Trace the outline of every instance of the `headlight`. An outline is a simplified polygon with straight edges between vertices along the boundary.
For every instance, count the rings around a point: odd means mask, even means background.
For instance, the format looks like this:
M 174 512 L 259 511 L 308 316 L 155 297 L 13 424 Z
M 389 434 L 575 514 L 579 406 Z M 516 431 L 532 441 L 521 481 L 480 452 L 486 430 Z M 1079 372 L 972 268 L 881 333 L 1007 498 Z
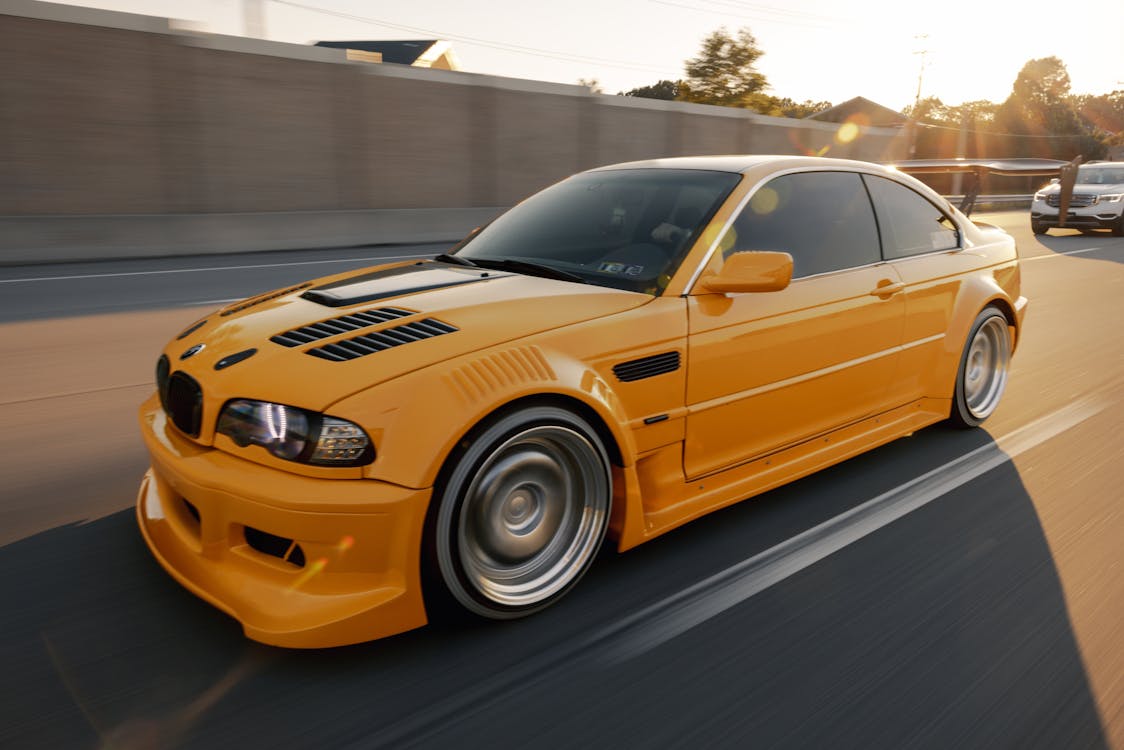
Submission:
M 1099 196 L 1099 202 L 1119 202 L 1123 197 L 1124 199 L 1124 194 L 1107 194 Z
M 370 463 L 374 458 L 374 450 L 369 438 L 359 426 L 345 420 L 281 404 L 242 399 L 228 401 L 220 415 L 216 431 L 229 437 L 239 446 L 259 445 L 278 458 L 310 464 L 330 466 L 356 466 Z
M 1044 200 L 1046 195 L 1045 191 L 1038 191 L 1033 195 L 1033 200 L 1037 201 Z

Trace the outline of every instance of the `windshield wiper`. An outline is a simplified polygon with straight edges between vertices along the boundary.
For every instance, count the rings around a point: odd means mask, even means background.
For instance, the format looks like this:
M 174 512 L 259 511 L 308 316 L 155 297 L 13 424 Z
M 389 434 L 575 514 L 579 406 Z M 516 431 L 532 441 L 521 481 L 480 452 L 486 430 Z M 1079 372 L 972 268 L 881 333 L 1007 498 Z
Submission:
M 445 253 L 443 253 L 436 256 L 434 260 L 447 263 L 471 267 L 478 267 L 478 264 L 469 259 Z
M 474 265 L 487 268 L 494 268 L 500 270 L 508 270 L 518 273 L 585 284 L 587 280 L 576 274 L 546 265 L 527 261 L 509 258 L 500 259 L 473 257 Z

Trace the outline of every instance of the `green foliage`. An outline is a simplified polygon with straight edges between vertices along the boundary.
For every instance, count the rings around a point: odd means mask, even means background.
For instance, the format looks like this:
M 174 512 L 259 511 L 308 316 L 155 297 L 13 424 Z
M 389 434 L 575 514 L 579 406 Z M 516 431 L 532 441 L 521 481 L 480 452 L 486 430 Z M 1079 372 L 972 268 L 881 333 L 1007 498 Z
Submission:
M 733 36 L 723 27 L 707 36 L 703 41 L 698 55 L 685 63 L 686 78 L 680 85 L 678 98 L 683 101 L 754 109 L 758 111 L 767 110 L 772 107 L 772 98 L 763 93 L 768 86 L 765 76 L 755 69 L 756 62 L 763 54 L 749 28 L 741 28 Z
M 585 78 L 580 78 L 576 81 L 578 85 L 588 87 L 592 93 L 597 94 L 603 94 L 604 91 L 598 79 L 594 78 L 587 79 Z
M 1078 95 L 1071 97 L 1073 107 L 1094 132 L 1099 134 L 1107 145 L 1124 144 L 1124 90 L 1117 90 L 1110 93 L 1096 96 L 1090 95 Z
M 644 86 L 632 89 L 626 92 L 622 92 L 621 95 L 628 96 L 661 100 L 674 100 L 678 98 L 682 84 L 682 81 L 661 80 L 656 83 L 648 86 Z
M 807 100 L 801 102 L 797 102 L 787 97 L 774 98 L 774 110 L 768 113 L 780 116 L 800 119 L 831 108 L 832 102 Z

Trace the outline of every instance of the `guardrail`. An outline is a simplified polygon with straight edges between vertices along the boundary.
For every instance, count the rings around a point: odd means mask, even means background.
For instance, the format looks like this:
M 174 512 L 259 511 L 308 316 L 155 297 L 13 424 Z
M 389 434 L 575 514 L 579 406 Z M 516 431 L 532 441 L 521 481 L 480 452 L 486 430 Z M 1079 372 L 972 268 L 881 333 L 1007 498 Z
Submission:
M 975 211 L 991 208 L 1013 209 L 1020 208 L 1029 208 L 1033 199 L 1033 194 L 1025 195 L 981 195 L 977 197 L 973 209 Z M 947 200 L 954 205 L 959 206 L 964 196 L 960 195 L 944 195 Z

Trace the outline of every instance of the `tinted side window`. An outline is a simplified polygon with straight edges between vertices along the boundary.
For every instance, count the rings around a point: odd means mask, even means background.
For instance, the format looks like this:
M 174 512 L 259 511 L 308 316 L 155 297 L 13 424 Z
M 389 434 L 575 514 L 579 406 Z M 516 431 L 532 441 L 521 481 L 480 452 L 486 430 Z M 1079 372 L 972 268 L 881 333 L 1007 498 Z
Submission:
M 954 222 L 924 196 L 890 179 L 873 176 L 864 176 L 875 206 L 881 232 L 884 256 L 887 260 L 936 251 L 953 249 L 959 246 L 959 237 Z
M 875 219 L 868 195 L 858 174 L 846 172 L 807 172 L 780 176 L 759 188 L 734 222 L 731 233 L 722 241 L 725 254 L 745 250 L 776 250 L 790 253 L 794 261 L 794 278 L 807 276 L 874 263 L 881 260 Z

